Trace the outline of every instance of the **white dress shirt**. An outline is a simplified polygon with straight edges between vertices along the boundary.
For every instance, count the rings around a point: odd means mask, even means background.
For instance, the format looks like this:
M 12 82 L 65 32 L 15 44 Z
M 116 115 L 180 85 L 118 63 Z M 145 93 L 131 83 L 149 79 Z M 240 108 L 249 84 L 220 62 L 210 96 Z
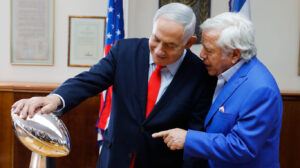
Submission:
M 213 97 L 213 103 L 221 91 L 224 86 L 229 80 L 233 75 L 246 61 L 244 60 L 240 60 L 240 61 L 230 68 L 224 72 L 222 74 L 218 75 L 218 80 L 217 84 Z

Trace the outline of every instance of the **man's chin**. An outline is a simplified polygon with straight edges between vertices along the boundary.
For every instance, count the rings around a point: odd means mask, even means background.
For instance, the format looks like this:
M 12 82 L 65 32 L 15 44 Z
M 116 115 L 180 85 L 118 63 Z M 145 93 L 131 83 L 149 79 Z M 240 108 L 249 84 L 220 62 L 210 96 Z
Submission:
M 164 62 L 166 61 L 162 61 L 161 59 L 156 59 L 158 58 L 154 59 L 154 63 L 157 65 L 164 66 L 168 65 Z
M 208 70 L 208 74 L 211 76 L 217 76 L 215 72 L 214 71 L 210 71 L 207 69 Z

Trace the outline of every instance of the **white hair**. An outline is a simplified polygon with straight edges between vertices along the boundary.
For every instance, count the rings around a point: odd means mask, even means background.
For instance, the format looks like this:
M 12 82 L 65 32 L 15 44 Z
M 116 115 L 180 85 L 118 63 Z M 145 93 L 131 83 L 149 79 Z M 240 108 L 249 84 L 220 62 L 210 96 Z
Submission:
M 190 7 L 180 3 L 170 3 L 168 4 L 163 6 L 159 9 L 157 11 L 154 16 L 153 21 L 154 23 L 159 17 L 163 17 L 167 19 L 171 20 L 184 26 L 184 35 L 183 33 L 184 44 L 186 44 L 189 39 L 193 36 L 195 31 L 196 17 L 193 11 Z
M 256 55 L 255 37 L 255 33 L 254 26 L 251 21 L 241 14 L 229 12 L 225 12 L 214 17 L 206 20 L 200 27 L 202 31 L 209 30 L 219 31 L 220 33 L 219 39 L 217 41 L 217 45 L 226 51 L 236 49 L 241 49 L 241 59 L 248 61 Z

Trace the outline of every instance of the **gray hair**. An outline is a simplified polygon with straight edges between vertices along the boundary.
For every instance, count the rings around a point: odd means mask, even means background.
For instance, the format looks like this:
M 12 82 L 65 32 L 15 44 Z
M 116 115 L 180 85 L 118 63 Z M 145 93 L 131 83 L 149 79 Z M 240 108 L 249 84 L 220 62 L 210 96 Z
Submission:
M 220 33 L 219 39 L 217 41 L 217 45 L 222 48 L 226 51 L 236 49 L 241 49 L 241 59 L 248 61 L 256 55 L 256 47 L 254 43 L 255 41 L 255 33 L 254 26 L 251 21 L 241 14 L 229 12 L 225 12 L 214 17 L 206 20 L 200 27 L 202 31 L 209 30 L 219 31 Z
M 159 17 L 163 17 L 167 19 L 171 20 L 184 26 L 184 35 L 183 33 L 184 44 L 186 44 L 189 39 L 194 35 L 196 22 L 196 17 L 193 11 L 190 7 L 180 3 L 170 3 L 168 4 L 163 6 L 159 9 L 157 11 L 154 16 L 153 21 L 154 23 Z

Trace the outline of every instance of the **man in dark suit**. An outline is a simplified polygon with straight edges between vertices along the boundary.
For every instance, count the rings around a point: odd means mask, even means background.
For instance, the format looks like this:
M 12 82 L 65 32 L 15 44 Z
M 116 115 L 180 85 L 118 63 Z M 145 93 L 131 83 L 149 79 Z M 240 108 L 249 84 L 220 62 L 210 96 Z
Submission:
M 183 151 L 172 151 L 166 147 L 163 141 L 159 139 L 154 139 L 150 136 L 155 132 L 176 127 L 190 129 L 202 130 L 205 116 L 208 111 L 216 82 L 216 78 L 210 77 L 202 61 L 188 49 L 197 38 L 193 36 L 195 28 L 195 16 L 191 8 L 179 3 L 173 3 L 164 6 L 157 11 L 154 18 L 153 31 L 150 39 L 130 39 L 120 40 L 112 47 L 107 56 L 89 70 L 69 79 L 51 94 L 45 97 L 37 97 L 18 101 L 12 106 L 17 114 L 21 114 L 22 118 L 31 117 L 39 110 L 43 113 L 48 113 L 57 109 L 62 109 L 63 114 L 87 98 L 95 95 L 113 85 L 112 107 L 109 126 L 104 134 L 104 143 L 100 155 L 97 167 L 107 168 L 130 167 L 140 168 L 183 167 Z M 184 163 L 187 167 L 194 166 L 190 163 Z M 158 77 L 160 86 L 156 87 Z M 150 104 L 155 105 L 153 108 Z
M 175 129 L 162 132 L 152 135 L 155 137 L 163 137 L 168 146 L 173 150 L 184 148 L 184 156 L 186 159 L 194 157 L 208 159 L 210 167 L 243 168 L 275 168 L 280 167 L 279 162 L 279 144 L 282 110 L 282 101 L 279 89 L 272 75 L 268 70 L 256 57 L 256 48 L 254 42 L 254 27 L 251 22 L 240 14 L 236 13 L 223 13 L 205 21 L 201 26 L 202 32 L 202 41 L 203 47 L 200 56 L 204 61 L 210 75 L 218 76 L 218 82 L 214 96 L 214 101 L 205 120 L 205 126 L 206 132 L 191 130 L 186 131 L 181 129 Z

